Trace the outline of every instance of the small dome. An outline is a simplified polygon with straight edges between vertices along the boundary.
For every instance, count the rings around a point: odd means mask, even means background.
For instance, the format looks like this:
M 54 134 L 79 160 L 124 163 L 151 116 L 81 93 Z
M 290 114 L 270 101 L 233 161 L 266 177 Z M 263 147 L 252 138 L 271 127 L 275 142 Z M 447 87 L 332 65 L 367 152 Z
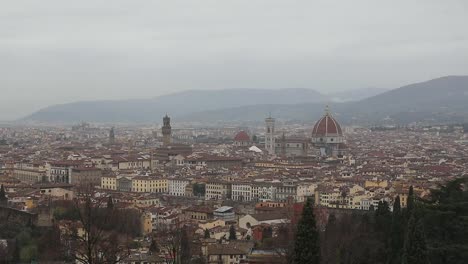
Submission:
M 250 141 L 250 138 L 248 134 L 244 131 L 239 131 L 241 132 L 238 132 L 234 138 L 234 141 Z
M 312 132 L 312 136 L 315 137 L 338 136 L 342 136 L 342 130 L 340 125 L 339 124 L 327 111 L 326 113 L 315 125 Z

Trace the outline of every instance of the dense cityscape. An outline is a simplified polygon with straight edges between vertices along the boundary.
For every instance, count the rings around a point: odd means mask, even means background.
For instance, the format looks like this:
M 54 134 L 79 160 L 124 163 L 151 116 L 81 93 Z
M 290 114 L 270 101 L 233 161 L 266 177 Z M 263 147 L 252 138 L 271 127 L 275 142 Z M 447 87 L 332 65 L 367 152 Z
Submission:
M 394 230 L 388 230 L 398 212 L 410 222 L 407 209 L 417 201 L 431 201 L 435 189 L 467 176 L 468 139 L 465 125 L 423 125 L 365 127 L 341 126 L 327 105 L 322 118 L 313 123 L 290 124 L 268 115 L 264 123 L 249 127 L 190 127 L 183 123 L 174 125 L 168 114 L 162 118 L 162 125 L 145 127 L 92 125 L 84 122 L 70 127 L 0 127 L 1 225 L 0 241 L 2 261 L 27 262 L 34 261 L 92 263 L 310 263 L 299 261 L 298 244 L 302 226 L 316 222 L 305 233 L 306 237 L 315 234 L 318 242 L 316 253 L 324 263 L 383 263 L 398 256 L 392 263 L 401 263 L 402 253 L 409 258 L 405 248 L 404 221 L 398 224 L 401 241 L 387 241 Z M 416 253 L 433 259 L 432 264 L 453 257 L 453 263 L 462 263 L 466 256 L 444 251 L 427 238 L 431 252 Z M 374 226 L 365 231 L 354 226 L 363 217 L 368 217 Z M 314 254 L 308 249 L 305 254 L 307 259 L 314 259 Z M 392 252 L 392 243 L 396 244 L 397 251 Z M 438 226 L 446 223 L 439 219 Z
M 169 0 L 115 0 L 111 1 L 15 0 L 0 3 L 0 264 L 468 264 L 468 0 L 381 1 L 277 0 Z

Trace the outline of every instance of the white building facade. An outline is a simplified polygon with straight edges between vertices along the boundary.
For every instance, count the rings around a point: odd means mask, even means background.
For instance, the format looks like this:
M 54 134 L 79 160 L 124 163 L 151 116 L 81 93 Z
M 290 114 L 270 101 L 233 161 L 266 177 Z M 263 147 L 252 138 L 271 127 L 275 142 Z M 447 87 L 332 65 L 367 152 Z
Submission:
M 237 201 L 252 201 L 252 188 L 251 184 L 247 183 L 233 183 L 232 186 L 232 200 Z
M 168 179 L 168 191 L 169 195 L 178 196 L 185 196 L 186 190 L 187 185 L 191 184 L 189 180 L 181 179 Z

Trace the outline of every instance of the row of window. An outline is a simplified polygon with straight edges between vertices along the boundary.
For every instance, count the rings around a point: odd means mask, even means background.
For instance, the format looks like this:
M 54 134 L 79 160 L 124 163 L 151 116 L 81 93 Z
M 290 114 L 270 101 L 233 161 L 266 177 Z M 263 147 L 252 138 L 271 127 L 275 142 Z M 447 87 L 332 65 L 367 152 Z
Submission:
M 164 184 L 149 184 L 149 187 L 163 187 L 167 185 Z M 140 187 L 148 187 L 148 184 L 140 184 L 136 183 L 135 186 Z
M 302 144 L 291 144 L 287 143 L 286 146 L 287 147 L 298 147 L 296 148 L 302 147 Z M 281 147 L 282 144 L 280 143 L 276 143 L 276 147 Z
M 133 191 L 138 192 L 146 192 L 144 191 L 153 192 L 159 192 L 157 193 L 167 192 L 167 190 L 165 189 L 152 189 L 148 190 L 143 188 L 133 188 Z

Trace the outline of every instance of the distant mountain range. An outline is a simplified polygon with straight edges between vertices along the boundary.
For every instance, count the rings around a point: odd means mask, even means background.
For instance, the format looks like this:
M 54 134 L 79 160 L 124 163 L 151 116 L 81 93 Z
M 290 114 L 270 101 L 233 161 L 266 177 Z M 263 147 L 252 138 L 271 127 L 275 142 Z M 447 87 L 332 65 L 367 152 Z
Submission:
M 348 119 L 352 118 L 362 120 L 380 120 L 383 118 L 389 117 L 400 123 L 407 123 L 416 121 L 439 122 L 466 122 L 468 119 L 468 76 L 447 76 L 419 83 L 412 84 L 371 97 L 352 104 L 344 108 L 343 116 Z
M 159 122 L 162 116 L 167 113 L 174 117 L 178 117 L 197 112 L 253 105 L 276 104 L 297 104 L 309 102 L 320 102 L 326 100 L 325 96 L 311 89 L 292 88 L 290 89 L 271 90 L 267 89 L 237 89 L 215 90 L 192 90 L 165 95 L 153 98 L 111 101 L 94 101 L 80 102 L 50 106 L 40 110 L 25 118 L 24 120 L 44 122 L 76 122 L 82 120 L 93 122 Z
M 42 109 L 21 120 L 22 121 L 71 123 L 80 121 L 99 122 L 158 122 L 166 112 L 177 120 L 184 121 L 258 121 L 263 119 L 270 111 L 273 116 L 284 119 L 309 121 L 317 119 L 322 114 L 326 103 L 331 103 L 333 111 L 338 119 L 346 123 L 377 123 L 392 120 L 397 123 L 405 123 L 417 121 L 433 121 L 438 122 L 445 121 L 462 122 L 467 120 L 468 112 L 468 76 L 449 76 L 409 85 L 396 89 L 387 91 L 373 88 L 363 89 L 328 95 L 324 95 L 310 89 L 295 88 L 275 90 L 267 89 L 194 90 L 170 94 L 154 98 L 113 101 L 94 101 L 55 105 Z

